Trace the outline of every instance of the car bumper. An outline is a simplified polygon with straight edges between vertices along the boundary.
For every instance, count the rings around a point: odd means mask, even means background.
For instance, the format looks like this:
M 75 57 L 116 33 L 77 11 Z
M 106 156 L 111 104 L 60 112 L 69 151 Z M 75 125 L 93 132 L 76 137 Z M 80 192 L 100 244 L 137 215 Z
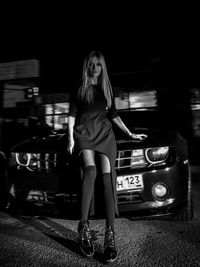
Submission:
M 172 166 L 161 169 L 156 169 L 149 171 L 141 172 L 143 178 L 143 182 L 144 186 L 142 190 L 136 190 L 131 192 L 125 191 L 118 191 L 117 194 L 118 204 L 120 216 L 121 215 L 128 212 L 133 214 L 136 216 L 144 215 L 148 216 L 160 216 L 173 214 L 173 213 L 187 205 L 189 172 L 188 164 L 180 163 L 178 162 Z M 166 185 L 168 189 L 168 192 L 166 196 L 162 201 L 155 198 L 152 192 L 152 187 L 157 183 L 161 183 Z M 133 173 L 127 172 L 126 175 L 130 175 Z
M 176 213 L 187 205 L 188 185 L 189 172 L 188 165 L 178 162 L 172 166 L 160 169 L 152 169 L 148 171 L 140 172 L 138 173 L 142 175 L 144 186 L 142 190 L 129 192 L 127 190 L 121 191 L 117 191 L 117 197 L 119 212 L 119 216 L 128 216 L 134 218 L 159 218 L 171 216 Z M 74 196 L 74 193 L 77 192 L 76 197 L 80 192 L 78 178 L 71 179 L 71 174 L 68 180 L 73 182 L 73 186 L 66 182 L 64 186 L 60 186 L 61 181 L 63 180 L 67 181 L 67 169 L 65 173 L 63 173 L 64 179 L 57 173 L 32 173 L 23 169 L 10 168 L 8 172 L 10 183 L 14 182 L 17 192 L 24 196 L 29 190 L 34 189 L 42 191 L 53 192 L 56 194 L 63 193 L 63 195 L 59 197 L 59 203 L 64 206 L 69 205 L 75 202 Z M 90 213 L 91 216 L 98 216 L 100 211 L 100 217 L 101 215 L 102 205 L 102 192 L 99 193 L 99 187 L 97 181 L 95 188 L 94 196 L 92 201 Z M 168 194 L 166 199 L 162 201 L 155 199 L 152 193 L 152 187 L 159 182 L 166 184 L 168 188 Z M 128 171 L 126 172 L 117 172 L 117 175 L 132 175 L 136 171 Z M 77 202 L 78 204 L 79 199 L 77 196 Z M 70 186 L 71 190 L 68 190 Z M 98 194 L 101 194 L 100 198 Z

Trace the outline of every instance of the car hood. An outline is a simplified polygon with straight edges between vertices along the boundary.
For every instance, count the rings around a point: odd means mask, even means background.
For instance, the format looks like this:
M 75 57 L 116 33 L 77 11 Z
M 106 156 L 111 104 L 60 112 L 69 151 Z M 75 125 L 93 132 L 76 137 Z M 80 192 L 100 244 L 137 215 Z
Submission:
M 142 129 L 134 128 L 130 130 L 135 133 L 142 133 L 147 134 L 148 137 L 143 141 L 139 142 L 133 139 L 127 138 L 125 134 L 118 132 L 116 134 L 116 138 L 117 142 L 118 150 L 120 150 L 149 147 L 173 145 L 175 144 L 178 132 L 174 130 Z M 12 152 L 40 153 L 55 153 L 59 151 L 63 151 L 67 150 L 67 134 L 53 134 L 55 135 L 50 135 L 46 137 L 34 137 L 23 141 L 16 145 L 12 147 Z
M 116 135 L 118 150 L 125 149 L 143 148 L 159 146 L 175 146 L 177 139 L 177 135 L 179 135 L 179 133 L 174 129 L 168 130 L 170 129 L 147 129 L 131 128 L 132 132 L 138 134 L 142 134 L 142 133 L 147 135 L 146 139 L 142 141 L 136 141 L 138 140 L 128 138 L 125 136 Z
M 44 137 L 33 137 L 29 139 L 27 139 L 19 143 L 12 147 L 11 152 L 17 152 L 36 153 L 55 153 L 62 149 L 65 150 L 67 149 L 67 135 L 65 134 L 53 134 L 55 135 L 51 135 Z

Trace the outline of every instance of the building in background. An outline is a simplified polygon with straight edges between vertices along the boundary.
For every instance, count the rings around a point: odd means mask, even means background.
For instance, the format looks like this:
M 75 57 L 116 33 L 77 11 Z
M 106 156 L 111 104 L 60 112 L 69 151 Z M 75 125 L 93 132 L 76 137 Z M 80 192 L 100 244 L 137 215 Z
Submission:
M 0 149 L 7 151 L 15 143 L 19 141 L 26 136 L 25 129 L 25 122 L 27 117 L 32 115 L 36 113 L 34 102 L 34 98 L 28 92 L 35 96 L 39 94 L 40 80 L 40 67 L 39 60 L 35 59 L 28 59 L 24 60 L 14 61 L 0 63 Z

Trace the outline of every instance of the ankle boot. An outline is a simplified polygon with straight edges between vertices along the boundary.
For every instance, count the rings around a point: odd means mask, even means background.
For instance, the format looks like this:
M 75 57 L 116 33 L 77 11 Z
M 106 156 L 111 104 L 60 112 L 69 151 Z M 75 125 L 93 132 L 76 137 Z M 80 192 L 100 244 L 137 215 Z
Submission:
M 118 255 L 117 252 L 115 245 L 114 229 L 110 226 L 109 225 L 106 229 L 105 233 L 104 250 L 104 256 L 106 263 L 110 263 L 115 261 L 116 260 Z
M 82 252 L 86 257 L 92 257 L 94 254 L 94 246 L 92 241 L 91 232 L 89 228 L 89 223 L 88 221 L 84 221 L 80 220 L 78 227 L 78 233 L 79 245 Z

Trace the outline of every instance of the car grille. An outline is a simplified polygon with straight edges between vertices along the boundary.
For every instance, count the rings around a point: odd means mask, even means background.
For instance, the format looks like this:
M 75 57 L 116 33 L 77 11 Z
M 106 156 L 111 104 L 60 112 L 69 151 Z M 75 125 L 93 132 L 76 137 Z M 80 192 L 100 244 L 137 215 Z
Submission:
M 148 162 L 146 160 L 143 149 L 141 149 L 139 153 L 134 153 L 134 150 L 122 150 L 117 152 L 116 165 L 116 170 L 127 169 L 138 169 L 146 167 L 148 164 Z M 138 149 L 137 151 L 139 151 Z
M 37 154 L 37 167 L 38 169 L 53 170 L 56 168 L 57 162 L 57 154 L 53 153 L 49 154 L 51 153 L 46 153 L 44 154 Z

